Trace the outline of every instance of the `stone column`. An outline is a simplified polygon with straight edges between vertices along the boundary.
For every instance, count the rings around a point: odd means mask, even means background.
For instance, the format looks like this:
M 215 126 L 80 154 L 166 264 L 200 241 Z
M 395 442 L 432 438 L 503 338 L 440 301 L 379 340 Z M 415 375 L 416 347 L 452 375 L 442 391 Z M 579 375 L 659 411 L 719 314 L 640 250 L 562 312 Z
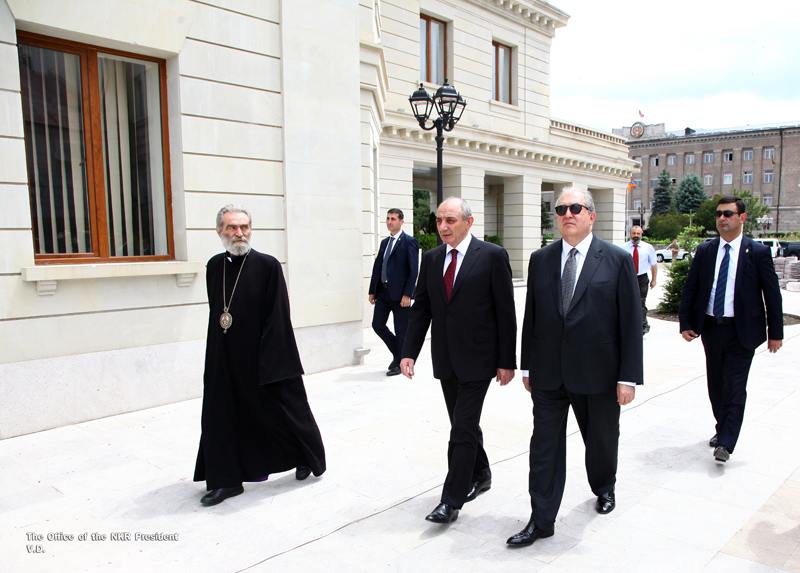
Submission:
M 449 197 L 460 197 L 469 203 L 473 212 L 474 221 L 471 231 L 476 238 L 483 240 L 484 236 L 484 169 L 463 166 L 443 170 L 443 195 L 445 199 Z
M 527 270 L 527 265 L 531 252 L 539 248 L 541 244 L 541 178 L 527 175 L 515 177 L 508 177 L 504 179 L 504 203 L 503 207 L 504 221 L 504 246 L 508 252 L 514 278 L 525 278 Z
M 593 228 L 594 234 L 600 238 L 621 246 L 625 241 L 625 209 L 626 187 L 617 187 L 602 189 L 592 189 L 597 215 Z

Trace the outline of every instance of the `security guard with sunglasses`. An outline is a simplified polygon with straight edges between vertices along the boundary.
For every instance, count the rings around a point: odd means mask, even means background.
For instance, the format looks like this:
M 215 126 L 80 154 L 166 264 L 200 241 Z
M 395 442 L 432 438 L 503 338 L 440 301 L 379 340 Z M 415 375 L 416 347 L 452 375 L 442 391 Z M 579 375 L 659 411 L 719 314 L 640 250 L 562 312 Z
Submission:
M 747 378 L 756 347 L 767 341 L 769 353 L 774 353 L 781 348 L 783 336 L 782 297 L 769 248 L 743 235 L 742 226 L 747 217 L 745 202 L 737 196 L 726 196 L 719 199 L 715 216 L 720 238 L 699 245 L 684 286 L 679 313 L 681 335 L 688 342 L 701 337 L 705 349 L 708 390 L 716 425 L 716 432 L 709 441 L 716 462 L 727 462 L 735 448 L 742 425 L 745 406 Z

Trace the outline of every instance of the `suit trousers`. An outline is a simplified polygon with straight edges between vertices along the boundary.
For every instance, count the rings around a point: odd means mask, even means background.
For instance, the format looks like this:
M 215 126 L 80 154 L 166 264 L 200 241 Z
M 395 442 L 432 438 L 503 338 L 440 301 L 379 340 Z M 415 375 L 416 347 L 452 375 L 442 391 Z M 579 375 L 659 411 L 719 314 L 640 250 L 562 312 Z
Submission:
M 577 394 L 569 392 L 562 386 L 556 390 L 532 390 L 534 427 L 530 447 L 529 493 L 531 497 L 532 517 L 535 523 L 541 527 L 547 527 L 554 524 L 564 492 L 566 477 L 566 432 L 569 407 L 572 406 L 585 446 L 585 463 L 588 480 L 593 493 L 597 496 L 613 491 L 615 486 L 618 454 L 620 408 L 617 399 L 616 391 L 597 394 Z
M 640 292 L 642 311 L 642 325 L 644 329 L 648 324 L 647 315 L 646 298 L 648 293 L 650 280 L 649 280 L 647 272 L 637 276 Z
M 375 300 L 375 305 L 372 324 L 372 328 L 382 340 L 393 355 L 392 367 L 399 365 L 408 325 L 410 307 L 403 307 L 400 301 L 394 301 L 390 297 L 388 288 L 382 286 L 378 290 Z M 387 326 L 388 318 L 392 313 L 395 332 L 391 332 Z
M 733 453 L 742 426 L 746 399 L 746 384 L 754 352 L 743 347 L 739 341 L 735 324 L 720 325 L 707 317 L 703 329 L 702 340 L 706 356 L 706 363 L 708 390 L 714 416 L 716 420 L 716 430 L 719 445 L 724 445 Z
M 441 502 L 460 509 L 464 504 L 472 482 L 477 480 L 481 481 L 492 478 L 487 455 L 483 447 L 482 431 L 479 424 L 484 399 L 489 387 L 491 380 L 464 382 L 454 376 L 440 381 L 446 404 L 451 425 L 450 437 L 448 447 L 448 473 L 444 483 Z

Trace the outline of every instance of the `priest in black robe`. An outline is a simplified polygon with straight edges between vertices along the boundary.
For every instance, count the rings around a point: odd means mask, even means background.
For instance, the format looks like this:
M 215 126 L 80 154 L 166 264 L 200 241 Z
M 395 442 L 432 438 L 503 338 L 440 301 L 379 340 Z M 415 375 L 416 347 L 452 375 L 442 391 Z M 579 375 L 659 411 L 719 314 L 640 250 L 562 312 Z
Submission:
M 243 492 L 242 482 L 263 481 L 271 474 L 296 469 L 296 479 L 303 480 L 312 473 L 319 477 L 326 469 L 324 449 L 320 433 L 308 403 L 302 377 L 303 371 L 291 323 L 288 294 L 280 263 L 272 256 L 255 251 L 250 247 L 251 215 L 243 206 L 227 205 L 217 215 L 217 231 L 227 252 L 212 257 L 207 264 L 207 286 L 210 311 L 205 362 L 202 431 L 194 478 L 195 482 L 206 480 L 208 493 L 200 500 L 203 505 L 213 505 Z

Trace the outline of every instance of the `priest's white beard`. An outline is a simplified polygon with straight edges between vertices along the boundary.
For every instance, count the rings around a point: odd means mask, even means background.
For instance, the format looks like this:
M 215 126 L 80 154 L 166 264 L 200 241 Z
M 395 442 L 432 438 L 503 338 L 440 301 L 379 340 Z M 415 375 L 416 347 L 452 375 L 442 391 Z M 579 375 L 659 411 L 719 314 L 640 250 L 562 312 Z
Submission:
M 230 238 L 225 235 L 221 235 L 222 243 L 227 252 L 228 252 L 235 256 L 242 256 L 248 253 L 250 249 L 249 236 L 236 237 Z

